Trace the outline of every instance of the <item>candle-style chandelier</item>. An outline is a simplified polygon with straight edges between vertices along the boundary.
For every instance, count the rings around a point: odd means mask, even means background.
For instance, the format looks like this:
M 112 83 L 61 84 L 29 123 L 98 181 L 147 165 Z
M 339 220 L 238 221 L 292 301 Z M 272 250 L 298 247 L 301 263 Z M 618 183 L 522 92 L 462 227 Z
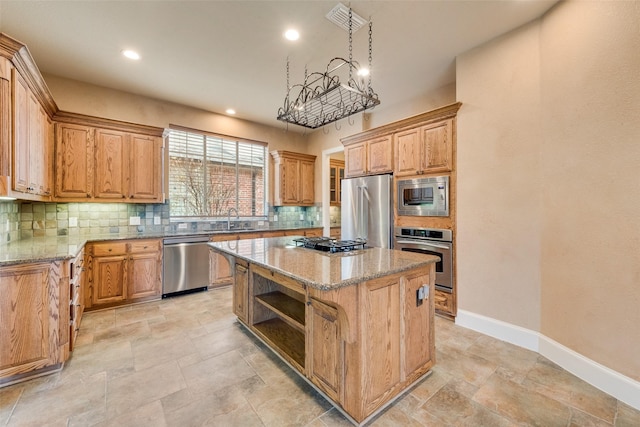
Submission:
M 332 59 L 328 64 L 324 72 L 315 72 L 308 74 L 306 69 L 303 83 L 290 86 L 289 81 L 289 59 L 287 58 L 286 74 L 287 82 L 287 94 L 284 101 L 284 106 L 279 108 L 277 119 L 281 121 L 313 129 L 317 128 L 374 107 L 380 103 L 378 96 L 371 87 L 372 42 L 372 21 L 369 22 L 368 70 L 366 72 L 360 66 L 358 62 L 352 58 L 353 12 L 349 7 L 348 18 L 349 46 L 349 56 L 348 60 L 338 57 Z

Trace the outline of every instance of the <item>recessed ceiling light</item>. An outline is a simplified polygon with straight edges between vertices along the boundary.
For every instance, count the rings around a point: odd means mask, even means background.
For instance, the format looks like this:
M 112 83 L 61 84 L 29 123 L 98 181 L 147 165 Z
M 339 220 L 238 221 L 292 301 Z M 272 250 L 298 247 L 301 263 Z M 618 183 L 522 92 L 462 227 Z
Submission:
M 294 29 L 289 29 L 284 33 L 284 37 L 289 40 L 292 41 L 298 40 L 300 35 L 298 31 Z
M 130 59 L 134 60 L 138 60 L 140 59 L 140 55 L 136 52 L 132 50 L 123 50 L 122 53 L 124 56 Z
M 226 110 L 226 113 L 230 115 L 235 115 L 236 113 L 237 112 L 233 109 L 230 108 Z

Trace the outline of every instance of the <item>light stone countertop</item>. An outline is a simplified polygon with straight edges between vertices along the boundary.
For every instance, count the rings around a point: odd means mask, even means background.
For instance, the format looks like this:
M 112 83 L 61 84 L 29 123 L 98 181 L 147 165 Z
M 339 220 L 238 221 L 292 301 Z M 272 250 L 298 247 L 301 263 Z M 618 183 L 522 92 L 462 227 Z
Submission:
M 378 248 L 369 248 L 346 252 L 332 254 L 298 246 L 293 240 L 295 236 L 262 238 L 233 241 L 211 242 L 207 244 L 214 250 L 243 259 L 284 275 L 316 289 L 327 290 L 358 284 L 365 281 L 416 268 L 426 266 L 437 261 L 439 257 L 409 252 Z
M 298 229 L 299 228 L 279 228 L 249 229 L 204 231 L 172 232 L 167 233 L 161 232 L 123 233 L 118 234 L 114 233 L 93 235 L 69 236 L 36 237 L 14 241 L 0 246 L 0 266 L 38 262 L 47 262 L 71 259 L 78 255 L 86 242 L 134 239 L 158 238 L 188 236 L 261 232 Z M 300 229 L 318 228 L 309 226 Z

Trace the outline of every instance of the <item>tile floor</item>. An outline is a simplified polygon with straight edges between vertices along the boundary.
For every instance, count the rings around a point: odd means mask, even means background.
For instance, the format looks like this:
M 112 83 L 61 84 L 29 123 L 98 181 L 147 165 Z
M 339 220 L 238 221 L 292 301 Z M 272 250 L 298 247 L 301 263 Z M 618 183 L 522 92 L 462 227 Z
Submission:
M 72 357 L 61 372 L 0 389 L 0 425 L 19 426 L 308 426 L 350 426 L 345 418 L 239 325 L 231 313 L 231 293 L 229 287 L 118 309 L 87 313 L 84 317 L 77 347 Z M 371 422 L 373 426 L 640 426 L 640 412 L 595 389 L 537 354 L 458 326 L 447 320 L 436 318 L 437 363 L 431 376 L 417 385 Z

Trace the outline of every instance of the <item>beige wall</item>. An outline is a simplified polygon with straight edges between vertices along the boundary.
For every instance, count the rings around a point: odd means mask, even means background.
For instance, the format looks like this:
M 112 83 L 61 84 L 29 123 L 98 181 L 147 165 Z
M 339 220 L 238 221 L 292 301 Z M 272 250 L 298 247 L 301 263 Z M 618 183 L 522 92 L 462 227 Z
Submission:
M 287 132 L 284 126 L 279 128 L 267 126 L 182 105 L 161 101 L 124 92 L 45 74 L 44 78 L 59 108 L 65 111 L 166 128 L 171 124 L 248 139 L 267 142 L 270 150 L 277 149 L 306 152 L 306 137 L 300 133 Z
M 640 380 L 640 183 L 640 80 L 636 77 L 640 66 L 640 30 L 640 5 L 636 2 L 569 2 L 560 3 L 541 20 L 459 56 L 457 63 L 457 98 L 463 105 L 458 117 L 458 276 L 459 308 L 534 330 L 595 361 L 636 380 Z

